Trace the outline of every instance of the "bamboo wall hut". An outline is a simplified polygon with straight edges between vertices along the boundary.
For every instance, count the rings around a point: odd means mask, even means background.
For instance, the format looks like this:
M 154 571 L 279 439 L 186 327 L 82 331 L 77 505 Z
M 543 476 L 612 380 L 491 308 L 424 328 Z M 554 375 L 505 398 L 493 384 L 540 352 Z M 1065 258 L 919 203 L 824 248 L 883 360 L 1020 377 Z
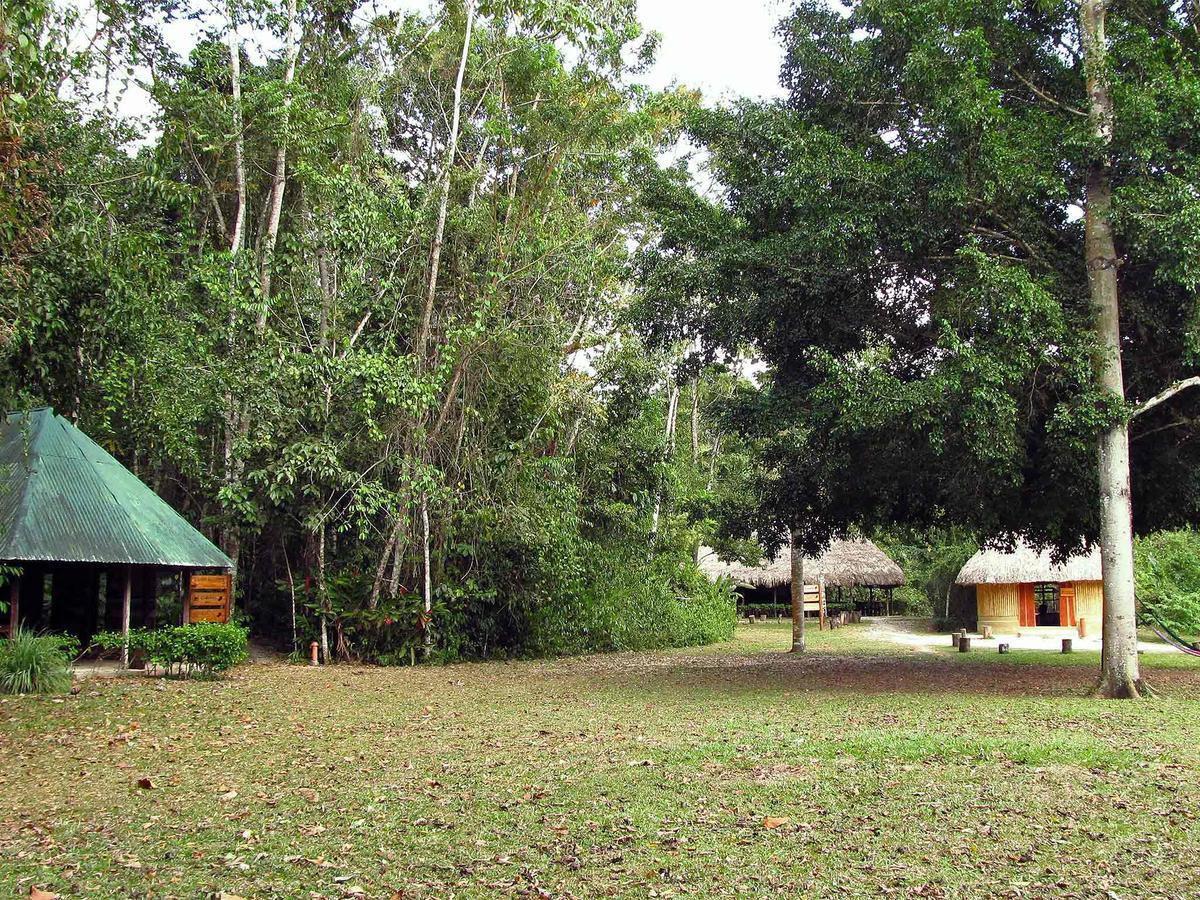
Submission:
M 1039 552 L 1023 542 L 1018 542 L 1011 551 L 986 547 L 970 559 L 959 573 L 955 584 L 975 587 L 978 629 L 989 625 L 996 634 L 1015 634 L 1040 628 L 1068 627 L 1077 628 L 1081 634 L 1100 633 L 1103 604 L 1103 594 L 1100 553 L 1098 547 L 1055 563 L 1049 550 Z
M 906 583 L 904 573 L 896 563 L 874 543 L 865 539 L 834 540 L 819 558 L 804 560 L 805 600 L 806 615 L 823 613 L 830 590 L 838 592 L 855 588 L 866 588 L 872 601 L 876 590 L 889 600 L 891 590 Z M 790 591 L 791 579 L 790 548 L 784 547 L 771 559 L 754 566 L 721 561 L 712 548 L 702 547 L 699 562 L 701 571 L 712 580 L 726 577 L 745 595 L 766 590 L 787 597 Z
M 122 630 L 155 623 L 161 583 L 178 578 L 185 617 L 195 599 L 195 620 L 220 621 L 228 617 L 230 559 L 139 479 L 79 429 L 47 407 L 6 415 L 0 423 L 0 562 L 18 571 L 7 583 L 8 615 L 0 630 L 10 634 L 18 625 L 75 634 L 85 646 L 98 630 Z M 212 605 L 211 598 L 220 597 L 225 608 Z M 215 592 L 205 579 L 220 583 Z

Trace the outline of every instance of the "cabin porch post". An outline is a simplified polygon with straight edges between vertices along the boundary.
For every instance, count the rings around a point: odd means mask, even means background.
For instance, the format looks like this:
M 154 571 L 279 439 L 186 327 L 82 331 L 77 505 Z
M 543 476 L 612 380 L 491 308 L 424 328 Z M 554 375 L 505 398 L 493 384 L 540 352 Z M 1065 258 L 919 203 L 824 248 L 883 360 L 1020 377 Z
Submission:
M 13 575 L 10 587 L 8 632 L 10 639 L 15 636 L 19 622 L 19 610 L 20 588 L 19 590 L 20 577 Z
M 124 669 L 129 669 L 130 649 L 130 636 L 131 611 L 133 568 L 131 564 L 126 566 L 122 603 L 122 633 L 123 637 L 121 662 Z

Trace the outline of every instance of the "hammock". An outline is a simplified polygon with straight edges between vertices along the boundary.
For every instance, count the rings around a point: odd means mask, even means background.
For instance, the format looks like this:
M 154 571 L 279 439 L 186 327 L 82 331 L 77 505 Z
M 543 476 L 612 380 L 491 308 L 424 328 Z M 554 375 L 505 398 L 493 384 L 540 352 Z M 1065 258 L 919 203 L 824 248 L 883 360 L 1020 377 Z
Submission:
M 1160 621 L 1153 617 L 1143 613 L 1143 618 L 1152 630 L 1165 642 L 1183 652 L 1193 656 L 1200 657 L 1200 651 L 1194 643 L 1186 641 Z

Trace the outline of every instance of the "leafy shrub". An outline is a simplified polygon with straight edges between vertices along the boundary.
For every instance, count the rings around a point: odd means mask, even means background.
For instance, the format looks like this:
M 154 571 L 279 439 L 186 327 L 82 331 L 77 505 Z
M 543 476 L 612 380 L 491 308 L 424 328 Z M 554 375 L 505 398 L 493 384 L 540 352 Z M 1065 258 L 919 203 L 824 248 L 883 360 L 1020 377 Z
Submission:
M 73 639 L 64 639 L 56 635 L 40 634 L 19 627 L 10 640 L 0 642 L 0 692 L 8 694 L 43 693 L 64 693 L 70 689 L 72 681 L 71 666 Z
M 200 623 L 156 629 L 138 629 L 130 631 L 129 644 L 131 651 L 142 650 L 150 662 L 171 674 L 186 676 L 194 673 L 211 677 L 226 671 L 247 658 L 248 632 L 243 626 L 231 623 Z M 105 632 L 94 638 L 95 644 L 104 649 L 120 649 L 125 642 L 121 632 Z
M 1178 633 L 1192 635 L 1200 633 L 1200 533 L 1189 529 L 1153 533 L 1135 541 L 1135 584 L 1137 598 L 1143 610 Z
M 731 638 L 736 621 L 735 597 L 727 584 L 709 582 L 690 561 L 681 565 L 677 556 L 665 555 L 648 561 L 633 554 L 607 553 L 597 546 L 593 560 L 596 564 L 576 591 L 541 606 L 532 613 L 528 650 L 540 654 L 579 653 L 598 650 L 640 650 L 699 645 Z
M 907 584 L 895 590 L 893 607 L 911 615 L 932 615 L 939 628 L 951 624 L 965 624 L 954 611 L 953 585 L 958 573 L 970 557 L 979 549 L 971 535 L 953 528 L 918 530 L 897 527 L 875 533 L 872 537 L 886 553 L 898 563 L 906 575 Z

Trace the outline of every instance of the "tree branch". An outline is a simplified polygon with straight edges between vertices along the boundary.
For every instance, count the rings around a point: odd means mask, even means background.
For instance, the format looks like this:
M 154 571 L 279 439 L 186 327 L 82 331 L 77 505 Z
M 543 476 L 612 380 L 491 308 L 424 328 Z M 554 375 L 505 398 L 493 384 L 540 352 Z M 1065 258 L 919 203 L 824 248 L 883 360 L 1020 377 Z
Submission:
M 1014 68 L 1009 69 L 1015 77 L 1040 99 L 1067 112 L 1084 117 L 1089 116 L 1086 112 L 1066 104 L 1058 100 L 1040 89 L 1032 82 Z
M 1136 407 L 1131 414 L 1131 419 L 1143 414 L 1161 404 L 1187 388 L 1200 386 L 1200 376 L 1193 376 L 1188 378 L 1180 380 L 1153 397 Z

